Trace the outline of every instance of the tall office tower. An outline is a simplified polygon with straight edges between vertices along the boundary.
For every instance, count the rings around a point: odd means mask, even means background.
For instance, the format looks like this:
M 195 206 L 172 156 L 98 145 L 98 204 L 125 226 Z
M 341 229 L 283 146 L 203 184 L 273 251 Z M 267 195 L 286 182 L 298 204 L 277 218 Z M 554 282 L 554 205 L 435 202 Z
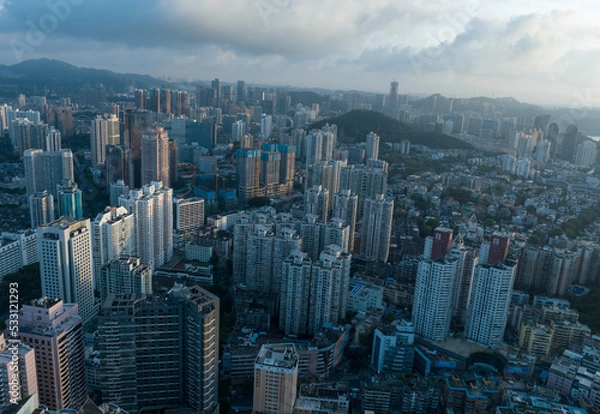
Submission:
M 390 242 L 394 205 L 393 199 L 386 198 L 382 193 L 373 198 L 367 198 L 364 203 L 365 211 L 360 232 L 361 236 L 361 244 L 360 255 L 366 259 L 386 262 L 389 254 Z
M 365 155 L 367 160 L 369 159 L 378 160 L 379 150 L 379 143 L 380 139 L 378 135 L 371 131 L 366 138 L 366 153 Z
M 442 259 L 447 255 L 452 247 L 453 233 L 452 229 L 441 227 L 439 227 L 434 230 L 434 235 L 427 238 L 425 242 L 424 255 L 425 259 L 437 260 Z
M 307 214 L 316 215 L 320 221 L 327 222 L 329 213 L 329 191 L 320 185 L 318 186 L 314 186 L 306 190 L 305 195 L 305 213 Z
M 63 180 L 62 184 L 57 186 L 58 199 L 57 203 L 58 207 L 59 216 L 70 217 L 70 218 L 79 219 L 83 217 L 82 196 L 82 192 L 78 188 L 78 184 L 70 180 Z
M 393 117 L 391 118 L 397 119 L 398 115 L 399 99 L 398 90 L 399 92 L 399 83 L 393 80 L 390 84 L 390 93 L 388 97 L 388 116 Z
M 148 294 L 152 293 L 152 268 L 142 264 L 140 258 L 132 256 L 120 256 L 120 257 L 109 261 L 102 266 L 100 271 L 96 278 L 96 288 L 100 293 L 101 300 L 104 302 L 110 294 L 116 295 L 141 293 L 142 294 Z
M 162 182 L 154 181 L 138 190 L 131 190 L 128 196 L 119 198 L 119 204 L 127 208 L 128 212 L 133 213 L 135 221 L 135 238 L 137 242 L 134 255 L 140 257 L 144 265 L 156 268 L 162 266 L 173 258 L 173 213 L 172 188 L 163 187 Z
M 161 90 L 157 88 L 154 88 L 150 90 L 150 96 L 148 109 L 153 112 L 158 113 L 162 112 L 161 111 Z
M 54 203 L 54 198 L 51 193 L 44 191 L 34 193 L 29 196 L 30 215 L 31 227 L 34 229 L 40 226 L 46 225 L 55 220 Z
M 424 259 L 419 262 L 416 281 L 412 314 L 412 321 L 414 325 L 416 334 L 433 341 L 443 341 L 449 333 L 453 307 L 454 291 L 456 287 L 456 280 L 458 260 L 451 258 L 447 258 L 442 261 L 435 261 Z
M 271 115 L 263 114 L 262 113 L 261 118 L 260 135 L 261 139 L 266 141 L 270 137 L 272 130 L 272 123 L 273 123 Z
M 204 226 L 204 221 L 205 201 L 201 198 L 190 198 L 190 199 L 174 198 L 174 209 L 175 217 L 174 226 L 176 230 L 183 230 L 198 229 Z
M 337 144 L 337 139 L 336 135 L 332 132 L 322 132 L 322 143 L 321 160 L 328 161 L 332 159 L 333 153 L 336 148 Z
M 260 150 L 238 149 L 236 152 L 236 171 L 238 175 L 238 197 L 242 202 L 246 202 L 252 198 L 257 197 L 262 195 L 260 184 Z
M 294 410 L 294 405 L 296 401 L 298 380 L 299 362 L 299 354 L 295 344 L 266 344 L 261 347 L 254 365 L 254 381 L 253 412 L 276 414 L 292 414 Z
M 19 318 L 19 338 L 26 345 L 33 348 L 35 352 L 35 361 L 38 380 L 38 388 L 39 402 L 52 410 L 67 408 L 79 410 L 87 399 L 85 369 L 84 334 L 82 319 L 78 314 L 78 305 L 73 303 L 67 304 L 59 299 L 49 299 L 45 297 L 23 305 Z
M 286 335 L 303 335 L 307 333 L 307 326 L 309 310 L 309 296 L 311 281 L 312 262 L 306 253 L 297 251 L 283 261 L 280 294 L 280 304 L 279 329 L 283 331 Z
M 246 88 L 245 81 L 241 80 L 237 80 L 237 99 L 236 103 L 239 105 L 242 103 L 246 103 Z
M 393 325 L 381 325 L 375 329 L 371 360 L 371 365 L 376 371 L 381 372 L 411 373 L 413 368 L 415 347 L 414 342 L 414 328 L 412 323 L 404 320 Z
M 92 164 L 96 166 L 105 164 L 106 152 L 106 145 L 120 145 L 120 131 L 119 120 L 117 116 L 113 114 L 109 115 L 104 117 L 99 115 L 91 123 L 90 143 L 91 157 Z
M 143 186 L 153 181 L 162 181 L 166 187 L 169 185 L 169 141 L 167 132 L 162 128 L 150 128 L 142 133 L 142 148 L 141 164 L 142 166 L 141 175 Z
M 211 87 L 214 91 L 214 98 L 212 104 L 213 107 L 217 108 L 221 106 L 222 94 L 222 89 L 220 80 L 216 77 L 211 83 Z
M 574 125 L 569 125 L 566 130 L 562 135 L 562 150 L 558 153 L 561 159 L 569 162 L 573 162 L 575 157 L 577 146 L 579 142 L 579 135 L 577 127 Z
M 246 135 L 247 131 L 247 125 L 244 121 L 238 120 L 232 123 L 231 135 L 233 139 L 238 139 L 241 137 Z
M 102 367 L 101 381 L 104 400 L 109 401 L 118 401 L 121 408 L 133 413 L 146 409 L 162 409 L 175 406 L 186 406 L 198 412 L 216 414 L 218 406 L 219 302 L 219 298 L 197 286 L 189 287 L 177 286 L 167 294 L 144 295 L 140 294 L 110 295 L 103 306 L 104 312 L 99 318 L 98 331 L 98 345 Z
M 305 165 L 315 164 L 323 159 L 322 155 L 323 143 L 323 134 L 319 131 L 312 131 L 305 137 Z
M 12 337 L 10 333 L 8 335 L 10 342 L 7 346 L 4 333 L 0 333 L 0 406 L 5 407 L 12 403 L 16 403 L 33 395 L 38 393 L 38 383 L 36 369 L 35 352 L 33 348 Z M 7 321 L 7 326 L 12 326 L 14 325 Z
M 61 135 L 60 131 L 55 129 L 54 127 L 50 127 L 46 132 L 45 137 L 45 144 L 43 149 L 50 152 L 57 151 L 61 150 Z
M 492 265 L 486 264 L 478 265 L 475 270 L 465 329 L 465 336 L 474 341 L 489 346 L 494 346 L 503 340 L 510 305 L 510 301 L 516 270 L 516 262 L 508 261 Z
M 317 334 L 326 323 L 338 324 L 346 316 L 348 300 L 350 274 L 351 254 L 344 253 L 341 247 L 330 244 L 321 253 L 318 261 L 313 264 L 311 274 L 311 288 L 309 304 L 309 314 L 307 332 L 313 335 Z
M 106 152 L 105 169 L 106 185 L 109 186 L 121 180 L 127 185 L 133 187 L 134 179 L 134 170 L 132 150 L 124 148 L 120 146 L 106 145 Z
M 170 114 L 171 112 L 171 92 L 169 89 L 165 89 L 161 91 L 161 112 L 166 114 Z
M 135 105 L 138 110 L 145 110 L 146 108 L 145 95 L 145 90 L 141 89 L 136 89 L 135 92 Z
M 482 243 L 480 250 L 480 263 L 483 264 L 495 265 L 504 261 L 508 254 L 511 233 L 494 232 L 491 237 L 490 241 Z
M 352 252 L 354 248 L 354 237 L 356 225 L 356 220 L 358 208 L 358 196 L 349 190 L 343 190 L 333 195 L 332 212 L 331 214 L 332 220 L 337 219 L 341 220 L 349 226 L 349 251 Z
M 47 191 L 56 196 L 56 186 L 64 180 L 74 180 L 73 165 L 73 157 L 70 149 L 64 149 L 56 152 L 47 152 L 40 150 L 28 150 L 24 152 L 24 165 L 26 186 L 28 195 L 37 192 Z
M 278 193 L 280 181 L 280 175 L 281 154 L 277 151 L 261 151 L 260 160 L 260 185 L 264 190 L 264 195 L 267 197 L 275 197 Z
M 279 175 L 280 183 L 286 186 L 288 195 L 293 189 L 295 169 L 295 157 L 294 146 L 290 144 L 277 144 L 277 150 L 281 153 L 280 171 Z
M 133 255 L 136 247 L 135 219 L 133 214 L 128 212 L 125 207 L 107 207 L 103 212 L 99 213 L 91 224 L 92 232 L 92 245 L 94 269 L 94 274 L 96 279 L 100 276 L 102 266 L 110 261 L 125 256 Z
M 79 308 L 79 314 L 85 324 L 95 316 L 95 305 L 93 285 L 92 243 L 89 219 L 81 220 L 62 218 L 37 229 L 38 249 L 40 262 L 42 285 L 42 293 L 43 297 L 59 298 L 68 303 L 77 303 Z

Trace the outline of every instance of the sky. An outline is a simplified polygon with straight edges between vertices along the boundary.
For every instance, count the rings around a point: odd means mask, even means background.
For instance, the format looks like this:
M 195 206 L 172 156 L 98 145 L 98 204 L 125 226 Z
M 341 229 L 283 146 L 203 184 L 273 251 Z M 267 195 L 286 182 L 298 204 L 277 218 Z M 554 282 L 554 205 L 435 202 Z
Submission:
M 225 83 L 243 79 L 248 83 L 301 86 L 386 93 L 391 80 L 399 81 L 400 94 L 440 94 L 457 97 L 485 96 L 496 97 L 511 96 L 521 101 L 539 104 L 578 107 L 600 106 L 600 8 L 594 0 L 502 0 L 320 0 L 0 0 L 0 63 L 10 65 L 25 60 L 45 57 L 64 61 L 79 66 L 191 80 L 206 80 L 218 77 Z

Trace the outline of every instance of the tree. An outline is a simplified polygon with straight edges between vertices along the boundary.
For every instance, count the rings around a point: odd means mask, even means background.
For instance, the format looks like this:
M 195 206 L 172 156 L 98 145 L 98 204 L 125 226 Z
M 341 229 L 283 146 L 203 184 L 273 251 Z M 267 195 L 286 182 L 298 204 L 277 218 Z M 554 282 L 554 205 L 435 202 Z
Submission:
M 252 208 L 262 207 L 267 205 L 267 206 L 271 204 L 271 202 L 270 198 L 266 197 L 255 197 L 248 200 L 248 206 Z

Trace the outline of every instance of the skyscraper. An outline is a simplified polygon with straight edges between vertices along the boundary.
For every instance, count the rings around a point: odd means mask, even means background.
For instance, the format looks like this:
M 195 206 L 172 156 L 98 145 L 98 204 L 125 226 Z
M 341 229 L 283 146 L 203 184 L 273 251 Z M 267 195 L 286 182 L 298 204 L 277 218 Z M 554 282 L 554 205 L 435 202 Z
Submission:
M 237 104 L 239 105 L 242 103 L 246 103 L 246 88 L 245 81 L 241 80 L 237 80 Z
M 261 117 L 261 124 L 260 133 L 261 139 L 267 141 L 272 131 L 272 115 L 262 114 Z
M 28 150 L 24 152 L 24 165 L 26 186 L 28 195 L 37 192 L 47 191 L 56 196 L 57 185 L 62 183 L 63 180 L 74 180 L 73 165 L 73 157 L 70 149 L 65 149 L 55 152 L 48 152 L 39 150 Z
M 7 345 L 4 333 L 0 333 L 0 406 L 5 407 L 27 398 L 32 395 L 38 393 L 38 384 L 36 368 L 35 353 L 33 348 L 19 341 L 16 342 L 12 341 Z M 7 321 L 7 326 L 13 326 Z
M 68 303 L 78 303 L 79 314 L 84 322 L 88 322 L 95 314 L 95 304 L 93 286 L 92 243 L 89 219 L 79 220 L 68 218 L 62 218 L 37 229 L 38 249 L 39 253 L 42 284 L 42 293 L 43 297 L 59 298 Z
M 316 215 L 321 222 L 327 222 L 329 214 L 329 202 L 330 194 L 328 190 L 319 185 L 307 189 L 305 193 L 305 213 L 308 214 Z
M 443 341 L 449 333 L 453 307 L 454 291 L 456 287 L 456 280 L 458 260 L 446 258 L 442 261 L 423 260 L 419 262 L 416 281 L 412 314 L 412 320 L 416 334 L 433 341 Z
M 78 189 L 78 185 L 72 181 L 64 179 L 61 185 L 57 186 L 58 200 L 57 204 L 58 206 L 59 216 L 71 217 L 72 218 L 79 219 L 83 217 L 82 194 L 81 190 Z
M 61 133 L 53 127 L 50 127 L 47 131 L 45 135 L 45 145 L 43 149 L 50 152 L 57 151 L 61 150 Z
M 120 256 L 119 258 L 109 261 L 102 266 L 99 273 L 96 274 L 96 287 L 100 294 L 101 300 L 105 301 L 110 294 L 114 295 L 133 294 L 137 293 L 148 294 L 152 293 L 152 268 L 143 265 L 139 258 L 131 256 Z
M 31 228 L 35 229 L 39 226 L 45 225 L 55 220 L 54 202 L 54 198 L 51 193 L 45 191 L 33 193 L 29 197 Z
M 262 195 L 260 190 L 260 150 L 238 149 L 236 152 L 236 171 L 238 175 L 238 197 L 242 202 L 246 202 L 250 199 Z
M 510 233 L 494 232 L 491 237 L 490 241 L 482 243 L 480 250 L 480 263 L 483 264 L 495 265 L 504 261 L 508 254 L 510 239 Z
M 218 405 L 219 306 L 219 298 L 197 286 L 189 287 L 177 286 L 167 294 L 144 295 L 140 294 L 110 295 L 103 306 L 104 312 L 99 318 L 98 339 L 102 369 L 101 380 L 104 398 L 109 401 L 119 401 L 120 406 L 131 413 L 147 408 L 158 409 L 185 405 L 201 413 L 216 414 Z
M 254 386 L 253 411 L 262 413 L 279 414 L 293 414 L 296 400 L 298 379 L 299 353 L 294 344 L 268 344 L 261 347 L 254 366 Z
M 379 194 L 375 197 L 366 199 L 364 205 L 364 216 L 360 232 L 361 236 L 361 242 L 360 255 L 366 259 L 380 261 L 384 262 L 388 260 L 394 207 L 394 203 L 392 199 L 387 199 L 383 194 Z
M 61 300 L 44 298 L 23 305 L 19 319 L 19 337 L 24 344 L 34 349 L 36 369 L 38 381 L 39 402 L 52 410 L 58 410 L 64 408 L 79 410 L 87 399 L 85 369 L 84 338 L 84 332 L 81 319 L 78 315 L 78 304 L 66 304 Z
M 260 160 L 261 160 L 260 171 L 260 185 L 264 190 L 264 195 L 267 197 L 273 197 L 277 195 L 280 182 L 280 174 L 281 154 L 277 151 L 261 151 Z
M 504 263 L 498 263 L 494 265 L 482 264 L 478 265 L 475 270 L 465 329 L 465 334 L 467 338 L 485 345 L 494 346 L 503 340 L 510 303 L 510 299 L 516 272 L 516 262 L 508 261 Z
M 135 222 L 135 236 L 136 244 L 134 255 L 140 257 L 143 264 L 155 268 L 161 266 L 173 258 L 173 212 L 172 189 L 164 187 L 160 181 L 154 181 L 138 190 L 131 190 L 128 196 L 124 196 L 119 199 L 119 205 L 126 207 L 128 212 L 133 214 Z
M 119 120 L 117 116 L 113 114 L 111 114 L 105 117 L 98 115 L 96 119 L 92 121 L 91 125 L 90 142 L 91 158 L 93 166 L 103 165 L 105 164 L 106 152 L 106 145 L 120 145 L 120 131 Z
M 135 222 L 134 214 L 128 212 L 125 207 L 107 207 L 104 212 L 98 214 L 91 224 L 92 232 L 92 239 L 94 271 L 95 277 L 98 278 L 101 273 L 102 266 L 110 261 L 125 256 L 133 255 L 137 245 L 136 241 Z M 97 285 L 96 289 L 100 290 Z
M 379 142 L 380 140 L 378 135 L 371 131 L 366 138 L 366 153 L 365 155 L 367 160 L 369 159 L 378 160 L 379 148 Z
M 424 254 L 425 259 L 437 260 L 442 259 L 448 254 L 452 246 L 453 234 L 453 230 L 448 228 L 439 227 L 434 230 L 434 234 L 426 239 L 425 243 Z
M 332 219 L 339 219 L 350 226 L 349 233 L 349 251 L 352 252 L 354 248 L 354 237 L 358 207 L 358 196 L 354 194 L 349 190 L 343 190 L 333 195 L 332 212 Z
M 398 93 L 399 89 L 399 85 L 397 81 L 391 81 L 390 84 L 390 92 L 388 96 L 388 116 L 397 119 L 397 115 L 399 101 L 399 97 Z
M 308 257 L 307 253 L 296 251 L 289 257 L 283 261 L 281 286 L 280 301 L 280 309 L 279 328 L 287 334 L 302 335 L 307 333 L 307 329 L 312 263 Z
M 169 154 L 169 141 L 167 132 L 162 128 L 149 128 L 143 132 L 142 137 L 141 177 L 142 185 L 146 185 L 152 181 L 161 181 L 166 186 L 170 185 Z

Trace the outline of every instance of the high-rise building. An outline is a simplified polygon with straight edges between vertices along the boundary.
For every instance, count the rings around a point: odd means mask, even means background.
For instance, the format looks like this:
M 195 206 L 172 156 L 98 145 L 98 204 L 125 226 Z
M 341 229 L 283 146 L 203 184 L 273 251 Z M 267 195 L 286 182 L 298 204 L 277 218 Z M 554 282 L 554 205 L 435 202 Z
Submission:
M 387 107 L 388 105 L 388 116 L 397 119 L 398 115 L 398 111 L 399 97 L 398 93 L 399 91 L 399 85 L 397 81 L 391 81 L 390 84 L 390 92 L 388 96 Z
M 242 103 L 246 103 L 246 88 L 245 81 L 241 80 L 237 80 L 237 104 L 239 105 Z
M 0 257 L 3 257 L 0 261 L 0 278 L 15 272 L 26 265 L 38 262 L 37 236 L 35 230 L 29 229 L 16 233 L 7 233 L 5 232 L 0 235 Z
M 190 199 L 174 198 L 174 211 L 175 219 L 174 226 L 176 230 L 184 230 L 197 229 L 204 226 L 204 221 L 205 201 L 201 198 L 190 198 Z
M 45 138 L 45 144 L 43 149 L 50 152 L 57 151 L 61 151 L 61 133 L 53 127 L 51 127 L 46 131 Z
M 384 262 L 388 260 L 394 207 L 394 203 L 392 199 L 388 199 L 383 194 L 379 194 L 375 197 L 366 199 L 364 205 L 364 216 L 360 232 L 361 236 L 361 242 L 360 255 L 366 259 L 380 261 Z
M 349 226 L 349 251 L 352 252 L 354 248 L 354 236 L 356 225 L 356 220 L 358 208 L 358 196 L 349 190 L 343 190 L 333 195 L 332 210 L 332 215 L 331 213 L 332 220 L 337 219 L 341 220 Z
M 121 179 L 128 186 L 133 187 L 134 183 L 134 172 L 133 155 L 132 150 L 124 148 L 120 146 L 107 145 L 106 148 L 105 172 L 107 187 Z
M 92 165 L 96 166 L 105 164 L 106 154 L 106 145 L 120 145 L 120 129 L 118 117 L 114 114 L 109 115 L 104 117 L 99 114 L 96 119 L 91 122 L 90 145 Z
M 54 198 L 51 193 L 45 191 L 41 192 L 36 192 L 30 195 L 29 198 L 30 214 L 31 228 L 35 229 L 39 226 L 47 225 L 49 223 L 55 220 L 54 202 Z
M 84 336 L 82 321 L 78 314 L 78 305 L 73 303 L 67 304 L 59 299 L 49 299 L 45 297 L 23 305 L 19 318 L 19 339 L 26 345 L 34 349 L 38 386 L 39 402 L 52 410 L 58 410 L 64 408 L 79 410 L 87 399 L 85 369 Z
M 55 152 L 48 152 L 39 150 L 28 150 L 24 152 L 24 165 L 26 186 L 28 195 L 37 192 L 47 191 L 56 196 L 57 185 L 61 184 L 63 180 L 74 180 L 73 165 L 73 156 L 70 149 L 65 149 Z
M 508 254 L 510 239 L 510 233 L 494 232 L 489 242 L 485 242 L 481 245 L 480 252 L 480 263 L 483 264 L 495 265 L 504 261 Z
M 319 131 L 312 131 L 306 136 L 305 141 L 306 145 L 305 156 L 305 165 L 315 164 L 323 159 L 322 155 L 323 143 L 323 134 Z
M 218 413 L 219 302 L 219 298 L 197 286 L 189 287 L 176 286 L 167 294 L 141 294 L 109 295 L 103 307 L 104 311 L 99 318 L 98 341 L 102 369 L 101 380 L 104 400 L 118 401 L 121 408 L 131 413 L 146 409 L 160 409 L 176 406 L 186 406 L 198 412 L 213 414 Z
M 61 216 L 79 219 L 83 217 L 82 192 L 78 188 L 77 183 L 69 180 L 64 180 L 61 184 L 57 186 L 58 199 L 57 201 L 59 216 Z
M 442 261 L 435 261 L 424 259 L 419 262 L 416 281 L 412 314 L 412 320 L 416 334 L 433 341 L 443 341 L 449 333 L 453 307 L 454 291 L 456 287 L 456 280 L 458 260 L 453 258 L 447 258 Z
M 262 195 L 260 187 L 260 150 L 242 149 L 238 149 L 236 152 L 236 169 L 238 176 L 238 197 L 242 202 L 246 202 L 252 198 L 257 197 Z
M 425 259 L 436 260 L 443 259 L 449 253 L 452 246 L 453 234 L 453 230 L 448 228 L 439 227 L 434 230 L 434 234 L 426 239 L 425 243 L 424 256 Z
M 162 112 L 161 111 L 161 90 L 157 88 L 154 88 L 150 90 L 150 96 L 148 109 L 153 112 L 158 113 Z
M 299 353 L 294 344 L 268 344 L 262 346 L 260 350 L 254 366 L 254 386 L 253 411 L 258 413 L 293 414 L 297 394 L 299 363 Z
M 379 148 L 379 142 L 380 140 L 378 135 L 371 131 L 366 138 L 366 159 L 378 160 Z
M 387 190 L 387 180 L 389 165 L 384 161 L 368 160 L 367 164 L 362 167 L 357 167 L 350 165 L 345 168 L 341 168 L 340 175 L 340 190 L 350 190 L 359 196 L 357 219 L 359 222 L 362 218 L 365 211 L 365 199 L 370 197 L 373 198 L 378 196 L 378 194 L 385 194 Z
M 465 328 L 465 334 L 467 338 L 485 345 L 494 346 L 503 340 L 510 305 L 510 301 L 516 270 L 516 262 L 507 262 L 492 265 L 480 264 L 475 269 Z
M 309 304 L 309 315 L 307 332 L 314 335 L 319 332 L 326 323 L 339 324 L 346 314 L 348 301 L 351 255 L 343 252 L 342 248 L 338 246 L 332 245 L 326 247 L 321 253 L 317 262 L 313 264 L 311 275 L 311 288 Z
M 141 89 L 136 89 L 135 92 L 135 105 L 138 110 L 143 110 L 146 108 L 145 95 L 145 90 Z
M 96 288 L 100 293 L 101 300 L 105 301 L 110 294 L 116 295 L 133 294 L 137 293 L 148 294 L 152 293 L 152 268 L 143 265 L 138 257 L 130 256 L 120 256 L 119 258 L 109 261 L 102 266 L 99 273 L 96 276 Z
M 129 213 L 133 213 L 135 222 L 135 236 L 136 244 L 134 255 L 140 257 L 144 265 L 156 268 L 162 266 L 173 258 L 173 212 L 172 189 L 164 187 L 160 181 L 154 181 L 138 190 L 130 190 L 129 195 L 121 197 L 118 201 L 120 205 L 126 207 Z
M 281 286 L 280 301 L 280 310 L 279 327 L 285 334 L 302 335 L 307 333 L 307 326 L 309 310 L 309 296 L 311 280 L 312 263 L 306 252 L 296 251 L 289 257 L 283 261 Z
M 404 320 L 393 325 L 381 325 L 375 329 L 371 360 L 371 364 L 376 371 L 381 372 L 411 373 L 413 366 L 415 348 L 414 341 L 414 328 L 412 323 Z
M 273 197 L 277 195 L 280 182 L 280 174 L 281 154 L 277 151 L 261 151 L 260 158 L 260 185 L 264 190 L 264 195 L 267 197 Z
M 211 82 L 211 87 L 213 90 L 214 95 L 211 104 L 212 107 L 219 108 L 221 105 L 222 91 L 220 79 L 216 78 Z
M 9 343 L 7 344 L 4 333 L 0 333 L 0 406 L 5 407 L 16 403 L 33 395 L 38 393 L 38 384 L 36 368 L 35 353 L 33 348 L 23 343 L 9 334 Z M 8 320 L 6 326 L 13 326 Z
M 125 207 L 107 207 L 104 212 L 99 213 L 91 224 L 92 232 L 92 238 L 94 273 L 96 279 L 100 276 L 101 272 L 102 266 L 112 260 L 118 259 L 123 256 L 128 256 L 132 255 L 136 249 L 136 244 L 135 219 L 133 214 L 128 212 Z
M 266 141 L 269 138 L 272 131 L 272 115 L 262 114 L 261 116 L 261 120 L 260 135 L 261 139 Z
M 80 220 L 63 217 L 45 226 L 37 227 L 38 250 L 39 254 L 42 284 L 42 293 L 43 297 L 59 298 L 68 303 L 77 303 L 79 308 L 79 314 L 84 322 L 88 322 L 95 314 L 95 302 L 93 288 L 92 244 L 90 224 L 90 219 Z
M 247 132 L 247 125 L 244 121 L 240 120 L 236 121 L 232 123 L 231 135 L 233 139 L 238 139 L 241 137 L 245 136 Z
M 329 214 L 329 202 L 330 194 L 328 190 L 319 185 L 307 189 L 305 193 L 305 213 L 307 214 L 316 215 L 321 222 L 327 222 Z
M 143 186 L 153 181 L 162 181 L 165 186 L 170 185 L 169 152 L 169 141 L 167 132 L 162 128 L 150 128 L 142 133 L 141 172 L 141 181 Z

